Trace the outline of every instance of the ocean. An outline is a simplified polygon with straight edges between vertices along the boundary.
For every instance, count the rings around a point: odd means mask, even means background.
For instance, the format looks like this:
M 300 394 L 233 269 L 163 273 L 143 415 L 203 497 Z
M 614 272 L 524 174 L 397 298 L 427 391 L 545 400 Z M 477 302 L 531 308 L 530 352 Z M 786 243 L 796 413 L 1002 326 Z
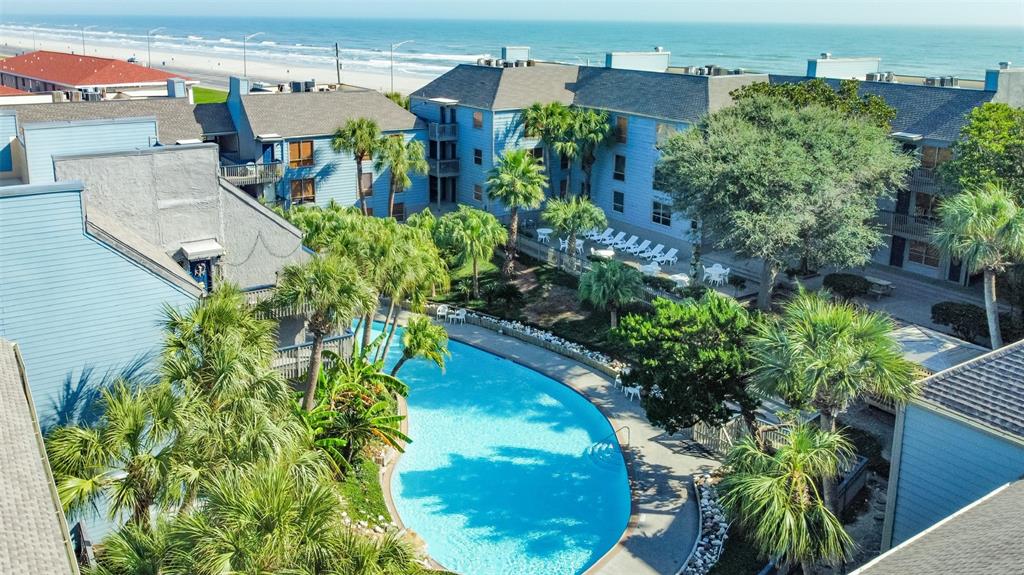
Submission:
M 153 49 L 179 53 L 241 55 L 243 35 L 263 32 L 246 45 L 249 59 L 333 67 L 335 42 L 339 42 L 345 70 L 385 72 L 389 65 L 389 45 L 411 39 L 395 52 L 396 72 L 415 77 L 434 77 L 459 64 L 489 56 L 498 57 L 503 45 L 530 46 L 535 59 L 602 65 L 607 51 L 648 51 L 659 45 L 672 53 L 673 64 L 683 66 L 712 64 L 755 71 L 795 74 L 804 73 L 807 59 L 826 51 L 838 56 L 881 56 L 883 70 L 912 75 L 954 75 L 963 78 L 982 78 L 985 70 L 1007 60 L 1024 63 L 1024 28 L 981 28 L 700 23 L 558 22 L 373 19 L 357 20 L 300 18 L 84 16 L 16 16 L 4 17 L 0 24 L 0 46 L 5 32 L 34 32 L 39 40 L 80 35 L 80 27 L 92 27 L 84 33 L 87 42 L 133 50 L 141 58 L 145 57 L 147 29 L 164 28 L 153 36 Z

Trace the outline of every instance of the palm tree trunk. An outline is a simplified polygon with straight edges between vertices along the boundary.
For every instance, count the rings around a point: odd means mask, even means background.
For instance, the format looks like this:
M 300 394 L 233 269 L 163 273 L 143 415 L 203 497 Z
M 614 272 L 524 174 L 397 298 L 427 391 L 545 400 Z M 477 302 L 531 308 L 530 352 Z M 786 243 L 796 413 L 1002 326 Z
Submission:
M 363 320 L 362 347 L 364 350 L 368 348 L 372 340 L 372 320 L 373 314 L 371 312 L 364 315 Z
M 389 350 L 395 333 L 397 328 L 398 317 L 400 312 L 400 308 L 394 310 L 394 316 L 391 315 L 391 310 L 396 307 L 393 298 L 388 316 L 391 323 L 388 335 L 383 348 L 380 352 L 380 359 L 386 359 L 388 350 Z
M 480 297 L 478 275 L 478 261 L 475 253 L 472 258 L 472 267 L 473 289 L 473 294 L 475 299 L 479 299 Z
M 617 308 L 614 306 L 610 306 L 610 325 L 612 329 L 616 329 L 618 321 L 618 317 Z
M 368 213 L 366 197 L 362 188 L 362 182 L 363 168 L 362 155 L 357 155 L 356 161 L 357 183 L 357 192 L 359 196 L 362 212 L 364 216 L 369 214 Z
M 393 368 L 390 373 L 391 377 L 396 377 L 398 372 L 404 364 L 408 361 L 409 357 L 403 353 L 403 354 Z
M 306 386 L 303 401 L 303 408 L 307 411 L 312 411 L 315 406 L 315 394 L 322 361 L 322 357 L 324 334 L 314 332 L 314 338 L 309 363 Z
M 506 246 L 505 261 L 502 272 L 505 277 L 510 278 L 514 275 L 514 264 L 518 232 L 518 208 L 513 206 L 511 210 L 509 237 Z
M 835 502 L 836 478 L 827 475 L 822 478 L 822 498 L 827 508 L 833 513 L 837 513 Z M 825 410 L 819 410 L 819 423 L 821 431 L 830 432 L 836 432 L 836 417 L 831 411 Z
M 999 312 L 996 291 L 996 276 L 994 271 L 990 269 L 984 269 L 984 292 L 986 312 L 992 350 L 1001 348 L 1003 344 L 999 322 Z
M 760 281 L 761 283 L 758 295 L 757 302 L 758 309 L 765 311 L 769 311 L 771 306 L 771 297 L 778 270 L 776 264 L 765 258 L 763 265 Z
M 395 177 L 393 174 L 390 181 L 389 190 L 388 217 L 393 217 L 393 211 L 394 201 L 396 193 L 396 186 Z

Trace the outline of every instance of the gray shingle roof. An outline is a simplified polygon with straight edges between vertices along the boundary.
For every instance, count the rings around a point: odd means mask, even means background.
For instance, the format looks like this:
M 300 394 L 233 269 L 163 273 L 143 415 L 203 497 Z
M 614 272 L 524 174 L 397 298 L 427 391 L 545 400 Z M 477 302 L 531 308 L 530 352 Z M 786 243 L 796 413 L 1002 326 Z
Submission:
M 455 68 L 412 94 L 419 98 L 452 98 L 467 106 L 496 110 L 517 110 L 526 108 L 536 102 L 559 102 L 679 121 L 694 122 L 708 111 L 708 77 L 593 67 L 546 64 L 531 67 L 501 68 L 464 64 Z
M 1020 341 L 929 377 L 923 381 L 922 399 L 957 413 L 982 425 L 1024 438 L 1024 341 Z
M 55 575 L 76 573 L 64 525 L 60 519 L 61 507 L 54 490 L 36 420 L 26 390 L 27 386 L 14 345 L 10 342 L 0 339 L 0 495 L 0 574 L 40 574 Z
M 147 117 L 156 117 L 160 142 L 168 146 L 182 140 L 202 139 L 204 134 L 235 132 L 225 105 L 191 105 L 186 99 L 172 98 L 152 98 L 135 100 L 114 100 L 98 102 L 71 102 L 15 105 L 0 108 L 13 110 L 17 113 L 19 126 L 36 122 L 69 121 Z
M 996 491 L 937 524 L 916 537 L 909 540 L 856 571 L 852 575 L 896 575 L 942 573 L 962 575 L 1019 575 L 1024 573 L 1024 510 L 1024 481 L 1018 481 Z
M 974 108 L 992 100 L 995 92 L 961 88 L 954 88 L 880 82 L 860 82 L 859 90 L 860 94 L 872 94 L 880 96 L 891 106 L 896 109 L 897 115 L 892 124 L 892 130 L 922 135 L 925 139 L 951 143 L 958 139 L 960 130 L 966 122 L 965 116 Z M 796 76 L 770 75 L 770 81 L 774 83 L 792 83 L 806 81 L 806 77 Z M 840 80 L 827 79 L 827 83 L 839 87 Z
M 241 97 L 245 112 L 255 135 L 268 134 L 277 134 L 284 137 L 313 136 L 329 135 L 348 120 L 364 117 L 375 120 L 383 131 L 398 131 L 414 129 L 423 125 L 417 117 L 376 91 L 359 89 L 328 92 L 314 92 L 251 94 Z

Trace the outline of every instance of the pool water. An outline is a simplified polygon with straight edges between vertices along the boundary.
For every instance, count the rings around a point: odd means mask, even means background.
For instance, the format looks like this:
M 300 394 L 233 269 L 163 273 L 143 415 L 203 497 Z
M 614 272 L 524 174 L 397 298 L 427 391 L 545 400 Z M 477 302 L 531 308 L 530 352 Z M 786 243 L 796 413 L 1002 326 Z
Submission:
M 568 575 L 582 573 L 617 542 L 629 521 L 630 495 L 626 468 L 611 426 L 605 417 L 581 395 L 540 373 L 465 344 L 450 341 L 451 356 L 444 374 L 435 366 L 424 361 L 407 362 L 399 375 L 409 386 L 409 434 L 413 440 L 399 460 L 392 481 L 392 496 L 403 523 L 425 540 L 429 554 L 446 568 L 464 575 L 528 574 L 535 575 Z

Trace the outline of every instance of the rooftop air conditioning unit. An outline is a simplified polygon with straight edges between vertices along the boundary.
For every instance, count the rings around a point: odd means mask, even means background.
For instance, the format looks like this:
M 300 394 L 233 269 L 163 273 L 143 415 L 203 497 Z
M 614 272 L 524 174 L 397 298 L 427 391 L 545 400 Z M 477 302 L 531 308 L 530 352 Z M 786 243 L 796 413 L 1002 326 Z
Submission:
M 316 87 L 315 80 L 304 81 L 304 91 L 309 92 L 315 91 Z
M 101 93 L 97 92 L 86 92 L 83 96 L 84 101 L 93 102 L 97 102 L 102 101 L 103 97 Z
M 487 59 L 483 58 L 478 58 L 476 62 L 477 66 L 483 66 L 487 65 Z
M 884 73 L 884 81 L 886 82 L 893 83 L 896 81 L 895 77 L 895 73 L 891 71 Z
M 950 87 L 959 87 L 959 78 L 955 76 L 951 76 L 947 78 L 947 85 Z
M 72 90 L 74 91 L 69 92 L 69 97 L 70 95 L 69 101 L 74 102 L 81 102 L 83 98 L 83 93 L 77 90 Z
M 526 67 L 527 65 L 527 61 L 525 60 L 518 60 L 516 61 L 515 62 L 515 67 Z
M 490 58 L 486 58 L 484 59 L 483 60 L 483 65 L 489 67 L 494 65 L 494 60 Z
M 884 81 L 885 77 L 885 73 L 866 73 L 866 81 L 870 81 L 875 82 Z
M 531 60 L 527 60 L 527 66 L 530 67 L 536 66 L 536 60 L 530 59 Z
M 296 93 L 303 91 L 303 82 L 299 81 L 290 81 L 290 88 L 291 92 Z
M 942 80 L 938 77 L 928 77 L 926 78 L 925 79 L 925 85 L 928 86 L 936 86 L 940 85 L 940 80 Z

